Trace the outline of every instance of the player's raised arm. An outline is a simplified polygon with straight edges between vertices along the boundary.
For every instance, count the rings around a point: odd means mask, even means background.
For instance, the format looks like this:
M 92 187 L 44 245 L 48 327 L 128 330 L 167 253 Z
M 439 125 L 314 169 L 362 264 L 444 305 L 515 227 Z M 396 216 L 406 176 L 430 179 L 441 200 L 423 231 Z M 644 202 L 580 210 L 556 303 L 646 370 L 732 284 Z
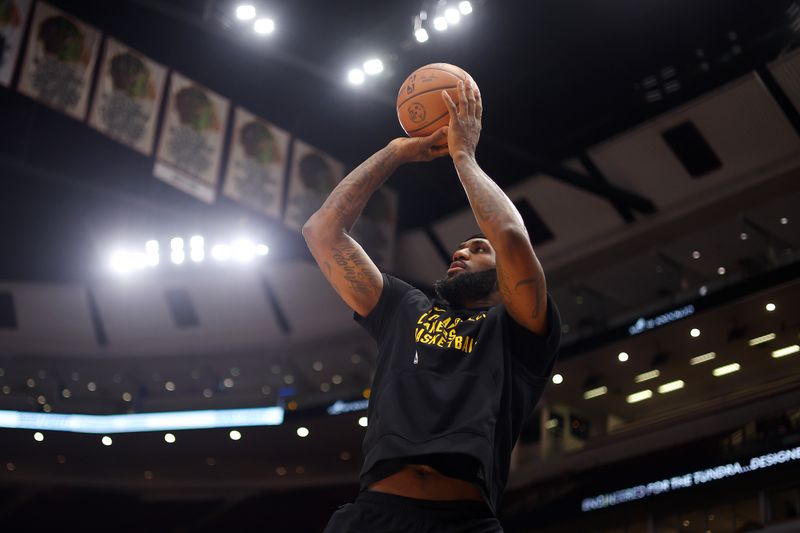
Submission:
M 514 205 L 501 189 L 480 167 L 475 158 L 475 150 L 480 136 L 482 108 L 480 93 L 474 88 L 471 78 L 459 83 L 459 106 L 454 103 L 446 91 L 442 93 L 450 114 L 448 141 L 452 158 L 459 177 L 466 192 L 478 225 L 495 249 L 498 287 L 505 307 L 515 321 L 530 331 L 542 335 L 547 331 L 547 298 L 545 277 L 538 259 L 535 254 L 522 218 Z
M 367 316 L 377 303 L 383 288 L 383 280 L 379 270 L 362 248 L 349 234 L 354 224 L 372 195 L 402 163 L 418 161 L 429 161 L 446 154 L 447 129 L 442 128 L 430 136 L 421 138 L 399 138 L 392 141 L 357 167 L 336 186 L 319 210 L 312 215 L 303 227 L 302 232 L 311 252 L 323 273 L 336 291 L 349 307 L 362 316 Z

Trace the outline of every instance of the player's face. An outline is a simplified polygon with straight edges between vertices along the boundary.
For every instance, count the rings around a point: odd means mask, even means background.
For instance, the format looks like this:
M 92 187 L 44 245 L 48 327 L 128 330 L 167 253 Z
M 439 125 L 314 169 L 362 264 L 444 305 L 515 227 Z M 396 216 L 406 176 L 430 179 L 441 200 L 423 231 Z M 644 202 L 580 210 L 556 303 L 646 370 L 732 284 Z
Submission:
M 447 278 L 451 278 L 466 272 L 481 272 L 496 268 L 496 259 L 495 252 L 488 240 L 481 238 L 475 238 L 464 242 L 459 245 L 459 249 L 453 254 L 451 263 L 447 271 Z

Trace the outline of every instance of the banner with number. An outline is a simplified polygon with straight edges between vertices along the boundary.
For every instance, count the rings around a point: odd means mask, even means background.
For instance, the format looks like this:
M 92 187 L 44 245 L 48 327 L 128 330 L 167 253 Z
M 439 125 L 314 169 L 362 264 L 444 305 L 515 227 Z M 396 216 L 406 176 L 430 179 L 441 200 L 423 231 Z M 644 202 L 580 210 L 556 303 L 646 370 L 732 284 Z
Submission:
M 382 270 L 391 270 L 393 265 L 393 256 L 398 213 L 398 194 L 394 191 L 384 187 L 376 191 L 370 199 L 352 231 L 352 236 L 364 249 L 376 265 Z
M 310 145 L 295 139 L 294 144 L 286 210 L 284 221 L 286 226 L 299 231 L 307 220 L 321 205 L 336 185 L 344 176 L 344 165 L 335 159 Z
M 30 10 L 31 0 L 0 0 L 0 85 L 10 86 L 20 48 L 27 19 Z
M 208 203 L 215 201 L 228 113 L 230 104 L 228 100 L 174 71 L 170 75 L 170 86 L 167 107 L 162 123 L 154 170 L 155 176 L 171 185 Z
M 89 124 L 97 130 L 145 155 L 152 155 L 156 123 L 166 78 L 166 68 L 120 42 L 108 36 L 105 43 L 100 64 L 100 68 L 89 118 Z
M 97 57 L 101 36 L 98 30 L 71 15 L 40 1 L 36 5 L 28 40 L 22 72 L 18 84 L 18 91 L 44 104 L 59 110 L 72 117 L 81 120 L 85 119 L 92 74 Z
M 284 188 L 284 181 L 290 137 L 289 133 L 237 106 L 234 113 L 234 125 L 228 157 L 228 162 L 224 188 L 224 194 L 250 208 L 275 218 L 280 218 Z

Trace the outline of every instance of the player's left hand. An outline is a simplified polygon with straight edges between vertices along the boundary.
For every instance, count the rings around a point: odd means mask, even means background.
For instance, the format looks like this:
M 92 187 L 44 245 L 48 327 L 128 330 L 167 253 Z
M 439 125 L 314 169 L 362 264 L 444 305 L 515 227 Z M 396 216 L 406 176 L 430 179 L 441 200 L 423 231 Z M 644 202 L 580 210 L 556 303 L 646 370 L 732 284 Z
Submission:
M 398 138 L 391 141 L 389 145 L 397 150 L 402 162 L 423 162 L 432 160 L 448 154 L 447 137 L 448 139 L 447 126 L 443 126 L 427 137 L 408 137 Z
M 473 86 L 472 78 L 468 78 L 466 82 L 460 81 L 458 85 L 459 102 L 457 106 L 446 91 L 442 91 L 442 95 L 450 115 L 450 121 L 448 131 L 448 143 L 450 155 L 454 157 L 459 153 L 463 153 L 473 158 L 479 140 L 481 128 L 482 105 L 480 93 L 477 88 Z

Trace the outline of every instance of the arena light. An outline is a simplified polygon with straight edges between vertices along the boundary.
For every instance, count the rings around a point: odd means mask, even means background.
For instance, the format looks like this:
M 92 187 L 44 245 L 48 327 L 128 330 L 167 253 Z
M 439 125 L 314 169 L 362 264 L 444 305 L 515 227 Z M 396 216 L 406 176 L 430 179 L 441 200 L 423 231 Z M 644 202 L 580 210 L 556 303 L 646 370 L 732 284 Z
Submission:
M 628 361 L 629 357 L 629 355 L 625 352 L 620 352 L 618 355 L 618 359 L 620 362 L 624 362 Z
M 442 16 L 438 16 L 433 19 L 433 25 L 435 30 L 440 31 L 445 31 L 448 27 L 447 20 Z
M 250 426 L 268 426 L 283 424 L 284 410 L 280 407 L 255 408 L 142 413 L 115 415 L 96 415 L 43 413 L 0 410 L 0 428 L 63 431 L 81 433 L 104 434 L 136 432 L 169 431 L 188 429 L 203 429 Z
M 718 377 L 729 374 L 739 371 L 741 367 L 739 363 L 734 363 L 726 365 L 717 368 L 712 371 L 713 376 Z
M 563 381 L 563 376 L 560 374 L 557 373 L 552 376 L 552 382 L 555 384 L 561 384 Z
M 772 358 L 779 358 L 799 352 L 800 352 L 800 345 L 795 344 L 795 345 L 788 346 L 774 351 L 772 353 Z
M 34 440 L 38 442 L 40 442 L 44 441 L 44 435 L 40 432 L 35 432 L 34 435 Z
M 365 74 L 361 69 L 355 68 L 349 71 L 347 77 L 348 81 L 353 85 L 359 85 L 363 84 L 365 80 Z
M 111 446 L 113 442 L 112 438 L 108 436 L 104 436 L 101 440 L 102 444 L 106 446 Z
M 201 236 L 197 235 L 190 238 L 190 256 L 193 262 L 202 262 L 205 257 L 205 239 Z
M 254 23 L 253 29 L 257 34 L 261 35 L 265 35 L 273 33 L 275 29 L 275 23 L 273 19 L 269 18 L 258 18 Z
M 627 403 L 636 403 L 650 398 L 654 395 L 650 389 L 647 389 L 628 395 L 626 399 Z
M 237 239 L 232 245 L 231 250 L 233 259 L 238 261 L 245 262 L 252 260 L 255 255 L 255 246 L 253 242 L 247 239 Z
M 259 256 L 266 256 L 269 252 L 269 247 L 265 244 L 257 244 L 255 248 L 255 254 Z
M 309 432 L 308 428 L 304 427 L 298 427 L 296 431 L 296 432 L 299 437 L 304 438 L 308 436 L 310 432 Z
M 676 381 L 669 382 L 659 386 L 657 391 L 661 394 L 663 394 L 684 388 L 685 384 L 683 380 L 674 380 Z
M 636 383 L 639 383 L 660 377 L 660 370 L 656 369 L 637 375 L 634 379 Z
M 700 330 L 697 328 L 692 328 L 690 332 L 691 337 L 696 338 L 700 336 L 701 334 Z
M 761 344 L 768 342 L 776 338 L 776 334 L 772 333 L 770 333 L 754 338 L 748 340 L 748 345 L 752 347 Z
M 368 418 L 365 416 L 363 416 L 359 418 L 358 423 L 361 427 L 367 427 L 368 425 Z
M 175 443 L 176 439 L 175 435 L 171 433 L 166 433 L 164 436 L 165 443 L 166 442 L 170 444 Z
M 601 396 L 607 394 L 608 390 L 606 386 L 602 386 L 588 390 L 583 393 L 583 398 L 586 400 Z
M 226 261 L 230 259 L 232 254 L 231 247 L 226 244 L 216 244 L 212 249 L 211 255 L 215 260 L 222 261 Z
M 709 352 L 704 354 L 694 357 L 689 360 L 690 365 L 695 365 L 703 363 L 712 360 L 716 358 L 716 352 Z
M 459 24 L 461 17 L 461 15 L 458 9 L 451 7 L 445 10 L 444 16 L 448 24 Z
M 170 255 L 170 258 L 173 264 L 180 265 L 185 261 L 185 252 L 181 250 L 173 250 Z
M 248 4 L 243 4 L 236 7 L 235 13 L 237 18 L 242 21 L 248 21 L 253 19 L 256 15 L 256 11 L 255 6 Z
M 766 311 L 771 312 L 775 310 L 776 308 L 775 304 L 773 303 L 767 303 L 765 307 Z
M 366 74 L 371 75 L 376 75 L 384 71 L 384 67 L 383 62 L 377 58 L 373 58 L 366 60 L 363 64 L 363 70 Z
M 428 41 L 429 37 L 427 30 L 424 28 L 419 28 L 415 30 L 414 34 L 415 38 L 419 43 L 423 43 L 427 41 Z
M 458 7 L 459 10 L 462 15 L 468 15 L 472 13 L 473 11 L 472 3 L 467 0 L 462 0 L 464 1 L 459 2 Z

